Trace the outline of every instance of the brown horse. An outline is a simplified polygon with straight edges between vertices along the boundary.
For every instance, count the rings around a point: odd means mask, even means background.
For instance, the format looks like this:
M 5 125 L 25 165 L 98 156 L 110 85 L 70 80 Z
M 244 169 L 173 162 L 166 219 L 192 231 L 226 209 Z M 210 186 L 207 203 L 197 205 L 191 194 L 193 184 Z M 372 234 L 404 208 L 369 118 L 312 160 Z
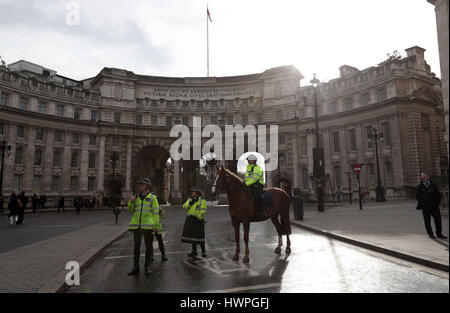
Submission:
M 245 255 L 242 263 L 249 263 L 249 249 L 248 245 L 250 224 L 252 222 L 257 222 L 266 220 L 270 218 L 275 227 L 278 234 L 278 245 L 274 252 L 278 254 L 281 253 L 282 239 L 282 235 L 287 235 L 287 246 L 285 252 L 289 253 L 291 252 L 289 235 L 291 234 L 291 230 L 289 212 L 289 196 L 285 191 L 279 188 L 270 187 L 265 189 L 269 192 L 273 200 L 273 205 L 267 209 L 267 217 L 261 215 L 256 212 L 252 193 L 240 177 L 221 166 L 217 171 L 216 177 L 213 187 L 213 193 L 222 191 L 226 191 L 229 201 L 229 211 L 235 232 L 236 251 L 233 260 L 238 262 L 240 251 L 240 225 L 242 222 L 244 229 Z

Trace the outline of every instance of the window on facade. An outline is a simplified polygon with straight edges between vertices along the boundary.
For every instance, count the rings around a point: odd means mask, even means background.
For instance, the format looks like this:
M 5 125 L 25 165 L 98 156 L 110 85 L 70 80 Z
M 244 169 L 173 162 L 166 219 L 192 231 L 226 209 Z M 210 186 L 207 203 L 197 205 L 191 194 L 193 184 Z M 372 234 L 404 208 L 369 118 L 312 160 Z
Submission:
M 44 114 L 46 113 L 46 103 L 44 102 L 39 102 L 39 113 Z
M 335 102 L 331 103 L 329 105 L 329 113 L 332 114 L 337 113 L 338 109 L 337 111 L 337 103 Z
M 78 190 L 78 176 L 71 176 L 70 183 L 70 191 L 75 192 Z
M 349 129 L 349 148 L 351 152 L 355 152 L 356 150 L 356 136 L 355 129 Z
M 335 184 L 336 188 L 340 188 L 342 183 L 341 173 L 341 169 L 340 166 L 334 166 L 333 168 L 334 172 Z
M 81 116 L 81 109 L 77 108 L 75 108 L 74 111 L 74 119 L 76 120 L 80 120 Z
M 19 108 L 22 110 L 27 110 L 28 100 L 29 99 L 24 98 L 20 98 L 19 103 Z
M 137 126 L 142 126 L 143 116 L 139 114 L 137 115 L 136 116 L 136 122 Z
M 7 106 L 8 104 L 8 97 L 9 95 L 5 93 L 1 93 L 0 96 L 0 105 L 3 106 Z
M 33 180 L 33 184 L 32 188 L 34 193 L 39 193 L 41 188 L 41 176 L 37 175 L 34 175 Z
M 242 125 L 245 126 L 248 124 L 248 116 L 247 114 L 243 114 L 242 117 Z
M 386 100 L 387 96 L 386 93 L 386 89 L 384 86 L 383 88 L 379 88 L 377 91 L 377 98 L 379 102 L 381 102 L 385 100 Z
M 302 168 L 302 178 L 303 188 L 304 190 L 308 190 L 309 188 L 309 181 L 308 168 Z
M 182 120 L 183 125 L 188 126 L 189 126 L 189 118 L 188 116 L 184 116 L 183 115 Z
M 78 166 L 78 153 L 77 151 L 73 151 L 71 157 L 71 167 L 73 168 L 77 168 Z
M 39 140 L 43 140 L 43 135 L 44 133 L 43 129 L 39 128 L 37 129 L 36 130 L 36 139 Z
M 121 113 L 119 112 L 114 112 L 114 122 L 116 123 L 120 123 L 121 121 Z
M 24 127 L 22 126 L 17 126 L 17 137 L 20 138 L 24 138 Z
M 390 146 L 390 135 L 389 124 L 388 122 L 384 122 L 382 123 L 383 139 L 382 137 L 385 148 L 386 147 Z
M 280 134 L 279 137 L 279 145 L 285 145 L 285 136 L 284 134 Z
M 92 121 L 96 122 L 98 119 L 98 112 L 96 111 L 91 111 L 91 121 Z
M 276 120 L 277 122 L 281 122 L 283 119 L 283 111 L 281 110 L 277 110 L 276 113 Z
M 89 143 L 91 146 L 95 146 L 96 144 L 96 135 L 90 135 L 89 139 Z
M 15 164 L 17 165 L 21 165 L 22 163 L 22 159 L 23 151 L 22 147 L 18 147 L 16 148 L 15 157 Z
M 56 192 L 60 191 L 60 176 L 52 176 L 52 191 Z
M 61 163 L 61 151 L 59 150 L 54 150 L 53 157 L 53 166 L 56 167 L 60 167 Z
M 218 121 L 218 117 L 215 115 L 213 116 L 211 116 L 210 123 L 210 124 L 215 125 L 217 125 Z
M 13 187 L 15 192 L 18 193 L 21 191 L 22 191 L 22 177 L 24 176 L 20 175 L 16 175 L 18 174 L 14 175 L 14 185 Z
M 95 177 L 90 176 L 89 178 L 88 176 L 88 191 L 91 192 L 95 191 Z
M 366 94 L 362 94 L 361 99 L 361 104 L 363 107 L 369 105 L 370 99 L 370 97 L 368 93 L 364 93 Z
M 371 188 L 374 188 L 375 186 L 376 181 L 375 180 L 375 170 L 374 165 L 373 163 L 369 163 L 367 167 L 368 169 L 369 184 Z
M 74 144 L 78 144 L 79 142 L 79 134 L 75 133 L 74 133 L 72 137 L 72 143 Z
M 393 186 L 394 184 L 394 179 L 393 175 L 392 166 L 391 162 L 387 161 L 385 163 L 385 170 L 386 178 L 386 182 L 388 186 Z
M 323 148 L 323 134 L 319 134 L 318 140 L 319 146 L 319 147 Z
M 166 116 L 166 127 L 171 127 L 172 125 L 172 117 L 170 116 Z
M 61 131 L 55 131 L 54 135 L 56 143 L 57 142 L 61 142 L 62 140 L 62 135 Z
M 119 145 L 119 141 L 120 141 L 118 136 L 113 136 L 112 139 L 112 146 L 114 147 L 118 147 Z
M 373 149 L 373 145 L 372 130 L 372 126 L 367 126 L 365 127 L 366 133 L 367 150 L 368 149 Z
M 352 110 L 353 106 L 353 99 L 351 98 L 347 98 L 345 101 L 345 111 L 347 111 Z
M 96 166 L 96 155 L 95 153 L 91 153 L 90 155 L 89 153 L 89 169 L 94 169 Z
M 41 166 L 42 160 L 42 150 L 38 149 L 35 152 L 35 160 L 34 165 L 37 166 Z
M 308 148 L 307 140 L 307 136 L 304 136 L 300 137 L 300 152 L 302 155 L 306 155 L 307 153 L 307 146 Z
M 156 115 L 152 115 L 151 118 L 151 125 L 153 126 L 157 126 L 158 122 L 158 119 Z
M 422 127 L 425 130 L 429 130 L 430 126 L 429 115 L 425 113 L 421 113 Z
M 332 133 L 333 145 L 333 152 L 335 153 L 339 153 L 340 151 L 340 145 L 339 136 L 339 132 L 334 132 Z
M 57 105 L 56 108 L 57 116 L 59 117 L 63 117 L 64 115 L 64 106 L 62 105 Z
M 227 116 L 227 125 L 234 125 L 234 117 L 232 116 Z

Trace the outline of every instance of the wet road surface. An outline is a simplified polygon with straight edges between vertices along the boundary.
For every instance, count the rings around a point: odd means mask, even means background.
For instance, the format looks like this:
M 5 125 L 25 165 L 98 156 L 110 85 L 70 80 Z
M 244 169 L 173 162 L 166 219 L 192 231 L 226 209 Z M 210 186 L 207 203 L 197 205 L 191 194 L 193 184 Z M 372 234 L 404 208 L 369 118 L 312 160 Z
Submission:
M 125 274 L 132 268 L 133 241 L 131 233 L 127 233 L 124 237 L 110 245 L 81 276 L 80 285 L 71 287 L 67 292 L 264 292 L 449 292 L 449 280 L 448 273 L 428 268 L 347 244 L 292 227 L 291 243 L 292 253 L 285 255 L 285 236 L 281 255 L 274 254 L 274 250 L 277 244 L 277 237 L 274 227 L 270 221 L 251 224 L 250 241 L 250 264 L 243 264 L 243 232 L 241 226 L 241 254 L 240 263 L 230 260 L 234 253 L 234 233 L 226 208 L 213 208 L 208 211 L 206 228 L 207 240 L 207 257 L 188 258 L 191 246 L 180 241 L 184 218 L 184 210 L 170 207 L 164 226 L 164 240 L 168 258 L 168 262 L 161 262 L 156 240 L 154 241 L 155 261 L 151 267 L 152 272 L 149 277 L 143 273 L 144 254 L 141 254 L 141 273 L 135 277 L 130 277 Z M 144 243 L 140 251 L 144 253 Z

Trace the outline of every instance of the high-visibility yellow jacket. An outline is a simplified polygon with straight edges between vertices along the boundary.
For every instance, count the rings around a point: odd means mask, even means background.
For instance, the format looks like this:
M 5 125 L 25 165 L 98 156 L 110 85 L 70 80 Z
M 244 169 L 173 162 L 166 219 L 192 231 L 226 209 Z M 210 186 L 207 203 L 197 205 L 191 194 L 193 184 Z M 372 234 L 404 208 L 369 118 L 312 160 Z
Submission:
M 206 200 L 205 200 L 200 197 L 199 196 L 196 202 L 195 202 L 191 205 L 189 204 L 192 199 L 190 198 L 183 204 L 183 208 L 188 209 L 188 210 L 187 214 L 190 215 L 194 216 L 201 220 L 203 219 L 205 214 L 206 214 L 207 209 L 207 205 Z
M 249 164 L 247 166 L 244 180 L 246 185 L 249 186 L 254 184 L 258 182 L 261 184 L 264 184 L 263 177 L 263 171 L 261 167 L 259 165 L 255 164 Z
M 128 203 L 128 209 L 130 213 L 134 213 L 129 226 L 130 230 L 144 229 L 145 230 L 152 230 L 158 227 L 159 221 L 159 204 L 156 195 L 150 193 L 142 200 L 138 195 L 134 203 L 130 201 Z
M 163 229 L 161 221 L 165 218 L 165 210 L 162 208 L 160 208 L 159 213 L 159 222 L 156 228 L 156 231 L 153 231 L 154 235 L 155 233 L 159 234 L 162 234 L 162 229 Z

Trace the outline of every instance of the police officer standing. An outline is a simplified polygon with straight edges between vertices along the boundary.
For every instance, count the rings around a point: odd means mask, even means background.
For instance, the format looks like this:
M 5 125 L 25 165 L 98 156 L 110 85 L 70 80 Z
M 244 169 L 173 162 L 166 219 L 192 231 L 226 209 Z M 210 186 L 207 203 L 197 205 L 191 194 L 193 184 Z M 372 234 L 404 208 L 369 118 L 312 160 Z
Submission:
M 140 259 L 140 249 L 142 237 L 144 237 L 146 250 L 145 257 L 145 274 L 149 276 L 150 272 L 149 266 L 153 258 L 152 236 L 152 232 L 156 232 L 159 224 L 159 217 L 160 207 L 156 195 L 149 192 L 151 184 L 151 180 L 148 178 L 144 178 L 139 181 L 139 195 L 137 196 L 133 194 L 128 203 L 128 209 L 133 215 L 128 229 L 133 232 L 134 238 L 134 266 L 128 275 L 137 275 L 140 271 L 139 263 Z
M 192 257 L 197 256 L 197 244 L 200 244 L 202 251 L 202 256 L 206 258 L 205 238 L 204 219 L 207 209 L 207 205 L 206 200 L 201 197 L 201 190 L 197 187 L 192 187 L 190 191 L 192 196 L 183 204 L 183 208 L 188 209 L 182 236 L 181 241 L 192 244 L 192 252 L 187 256 Z
M 256 201 L 256 209 L 259 209 L 263 207 L 262 202 L 262 195 L 264 183 L 263 178 L 263 171 L 260 166 L 256 164 L 257 160 L 256 155 L 250 154 L 247 158 L 248 163 L 244 179 L 245 184 L 249 187 Z

